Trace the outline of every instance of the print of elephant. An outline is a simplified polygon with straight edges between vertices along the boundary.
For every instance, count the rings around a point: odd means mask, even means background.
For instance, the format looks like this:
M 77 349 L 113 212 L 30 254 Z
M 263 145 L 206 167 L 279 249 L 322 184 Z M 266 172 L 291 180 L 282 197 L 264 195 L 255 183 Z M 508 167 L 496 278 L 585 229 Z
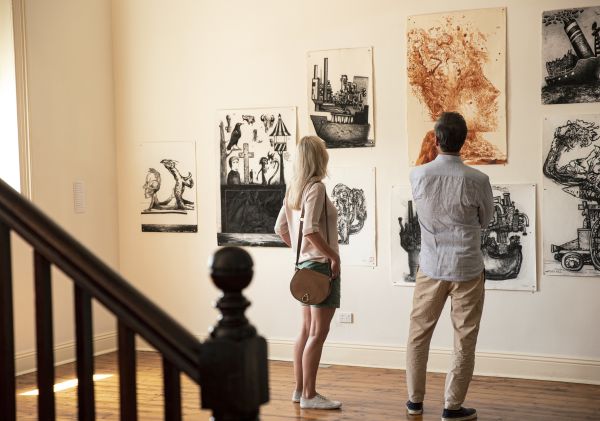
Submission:
M 332 194 L 333 202 L 338 212 L 338 221 L 337 225 L 338 231 L 338 244 L 349 244 L 349 236 L 361 231 L 364 225 L 367 215 L 364 190 L 351 188 L 339 182 L 333 189 Z

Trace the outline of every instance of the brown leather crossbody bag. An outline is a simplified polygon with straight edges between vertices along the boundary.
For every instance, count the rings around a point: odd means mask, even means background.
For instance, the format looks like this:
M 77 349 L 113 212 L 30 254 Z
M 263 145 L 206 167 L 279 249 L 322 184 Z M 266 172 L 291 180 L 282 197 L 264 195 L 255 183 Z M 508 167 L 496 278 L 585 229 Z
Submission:
M 316 271 L 308 268 L 298 269 L 298 263 L 303 239 L 304 207 L 303 202 L 300 220 L 297 247 L 297 253 L 295 267 L 295 273 L 290 282 L 290 290 L 293 297 L 305 305 L 312 305 L 321 303 L 331 294 L 331 276 Z M 324 209 L 326 221 L 327 243 L 329 244 L 328 218 L 327 213 L 327 194 L 325 194 Z M 329 259 L 327 263 L 331 264 Z

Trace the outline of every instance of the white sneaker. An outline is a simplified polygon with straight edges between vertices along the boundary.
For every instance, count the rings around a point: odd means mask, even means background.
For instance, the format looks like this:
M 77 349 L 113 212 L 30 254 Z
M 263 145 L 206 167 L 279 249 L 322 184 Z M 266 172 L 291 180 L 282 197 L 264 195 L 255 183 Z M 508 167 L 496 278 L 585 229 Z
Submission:
M 299 403 L 301 400 L 302 392 L 300 391 L 295 390 L 293 393 L 291 401 L 295 403 Z
M 320 394 L 316 394 L 314 398 L 310 399 L 306 399 L 302 397 L 300 400 L 300 407 L 303 409 L 324 409 L 328 410 L 333 409 L 337 409 L 341 407 L 342 403 L 338 401 L 333 401 L 328 399 Z

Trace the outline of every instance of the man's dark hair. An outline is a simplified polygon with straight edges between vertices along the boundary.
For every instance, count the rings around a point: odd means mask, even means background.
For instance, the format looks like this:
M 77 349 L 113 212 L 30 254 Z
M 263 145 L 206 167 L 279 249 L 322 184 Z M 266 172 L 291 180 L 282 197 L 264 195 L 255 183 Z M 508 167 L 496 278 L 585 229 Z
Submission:
M 435 135 L 439 143 L 440 148 L 444 152 L 456 153 L 460 151 L 465 141 L 467 134 L 467 125 L 462 115 L 456 112 L 443 112 L 436 122 L 434 127 Z

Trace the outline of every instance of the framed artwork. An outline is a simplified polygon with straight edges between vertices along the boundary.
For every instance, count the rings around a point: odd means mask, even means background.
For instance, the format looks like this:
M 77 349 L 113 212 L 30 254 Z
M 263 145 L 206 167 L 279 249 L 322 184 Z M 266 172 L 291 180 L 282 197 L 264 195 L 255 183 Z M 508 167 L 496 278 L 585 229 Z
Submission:
M 506 132 L 506 90 L 505 86 L 506 60 L 506 8 L 489 8 L 408 17 L 407 29 L 407 47 L 408 85 L 407 112 L 409 159 L 411 165 L 418 165 L 433 160 L 437 154 L 433 130 L 434 124 L 443 111 L 458 111 L 465 118 L 468 128 L 467 138 L 461 153 L 466 164 L 501 164 L 507 162 Z
M 139 204 L 141 219 L 141 228 L 143 232 L 197 232 L 196 173 L 196 159 L 194 142 L 149 142 L 139 145 L 141 167 L 138 171 L 141 189 L 139 197 Z

